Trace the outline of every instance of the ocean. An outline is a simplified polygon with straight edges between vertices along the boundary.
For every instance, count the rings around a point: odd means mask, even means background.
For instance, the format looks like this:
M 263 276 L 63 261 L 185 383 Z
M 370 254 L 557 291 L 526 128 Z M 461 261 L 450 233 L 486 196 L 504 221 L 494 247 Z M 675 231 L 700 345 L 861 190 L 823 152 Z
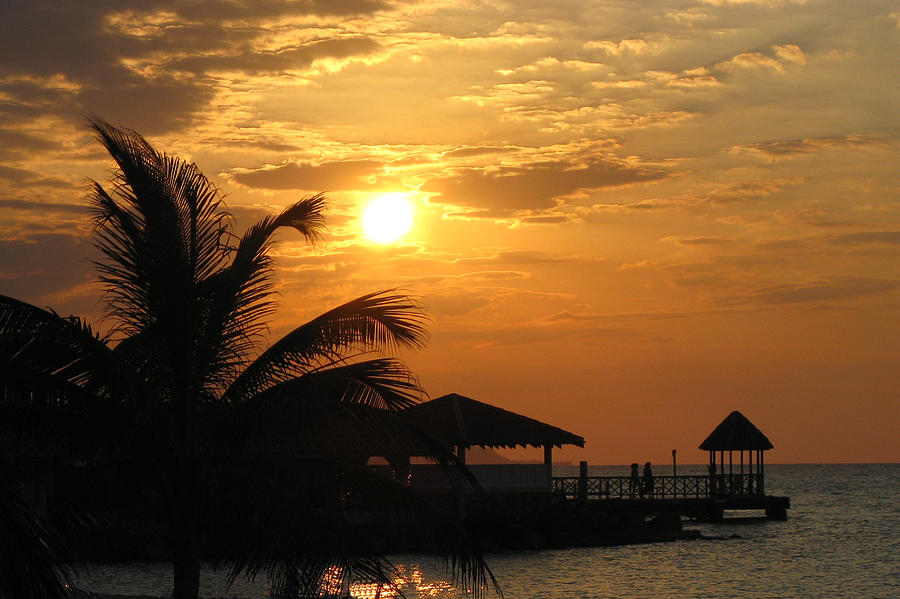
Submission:
M 792 505 L 786 521 L 743 519 L 717 524 L 685 521 L 685 529 L 700 530 L 704 539 L 628 546 L 487 554 L 486 558 L 507 599 L 627 599 L 743 598 L 768 599 L 808 598 L 897 599 L 900 595 L 900 464 L 766 465 L 767 494 L 790 496 Z M 167 564 L 141 562 L 124 564 L 87 564 L 76 585 L 91 592 L 130 595 L 167 596 L 170 592 L 171 571 Z M 458 599 L 466 596 L 451 586 L 439 568 L 421 556 L 394 556 L 404 581 L 401 589 L 408 598 Z M 203 572 L 201 596 L 267 599 L 267 586 L 259 581 L 240 581 L 226 590 L 222 576 L 208 569 Z M 591 467 L 590 475 L 625 475 L 628 467 Z M 678 474 L 704 473 L 705 466 L 681 466 Z M 376 596 L 373 589 L 359 588 L 354 596 L 365 599 Z M 557 468 L 556 475 L 567 475 L 564 468 Z

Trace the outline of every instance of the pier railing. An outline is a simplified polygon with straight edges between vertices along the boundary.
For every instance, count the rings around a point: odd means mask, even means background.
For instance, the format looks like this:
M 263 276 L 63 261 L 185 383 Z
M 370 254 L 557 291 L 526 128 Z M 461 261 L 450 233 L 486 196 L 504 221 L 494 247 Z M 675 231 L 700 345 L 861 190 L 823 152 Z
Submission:
M 577 499 L 580 495 L 586 499 L 657 499 L 670 498 L 674 499 L 703 498 L 719 496 L 755 496 L 764 494 L 759 474 L 738 474 L 699 475 L 642 477 L 636 479 L 628 476 L 554 477 L 552 488 L 554 494 L 569 499 Z

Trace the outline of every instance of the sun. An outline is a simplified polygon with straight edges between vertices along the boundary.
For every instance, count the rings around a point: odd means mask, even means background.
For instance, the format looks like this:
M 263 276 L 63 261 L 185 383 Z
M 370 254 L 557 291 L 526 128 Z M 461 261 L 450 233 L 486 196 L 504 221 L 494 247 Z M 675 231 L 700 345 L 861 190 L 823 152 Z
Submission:
M 395 241 L 411 230 L 413 222 L 413 209 L 406 195 L 402 193 L 386 193 L 379 196 L 368 205 L 363 214 L 363 228 L 367 237 L 377 243 L 385 244 Z

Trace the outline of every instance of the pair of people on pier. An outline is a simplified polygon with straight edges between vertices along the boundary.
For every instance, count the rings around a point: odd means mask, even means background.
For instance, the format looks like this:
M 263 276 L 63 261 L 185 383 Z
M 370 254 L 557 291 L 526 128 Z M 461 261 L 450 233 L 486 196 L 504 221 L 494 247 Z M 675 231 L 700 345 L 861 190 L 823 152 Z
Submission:
M 643 471 L 643 476 L 639 477 L 638 471 L 639 467 L 638 463 L 631 463 L 630 488 L 629 494 L 630 498 L 634 498 L 636 491 L 640 498 L 644 498 L 645 494 L 652 499 L 654 492 L 654 481 L 651 464 L 650 462 L 646 462 Z

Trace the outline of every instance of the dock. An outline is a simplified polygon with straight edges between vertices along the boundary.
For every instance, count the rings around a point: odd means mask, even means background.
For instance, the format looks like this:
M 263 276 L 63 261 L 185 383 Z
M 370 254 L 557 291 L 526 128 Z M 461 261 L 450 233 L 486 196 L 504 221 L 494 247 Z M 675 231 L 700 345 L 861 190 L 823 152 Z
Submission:
M 592 476 L 552 477 L 552 495 L 556 501 L 577 503 L 590 508 L 614 511 L 652 512 L 657 511 L 678 511 L 683 515 L 697 520 L 710 521 L 722 521 L 726 511 L 753 510 L 764 511 L 767 519 L 784 520 L 791 505 L 788 497 L 765 495 L 763 480 L 757 473 L 746 474 L 721 474 L 713 476 L 693 475 L 654 476 L 651 481 L 624 476 Z M 581 470 L 586 471 L 586 463 Z
M 774 447 L 767 437 L 738 411 L 730 413 L 698 448 L 709 453 L 706 468 L 679 475 L 673 448 L 671 476 L 653 474 L 652 463 L 632 464 L 618 476 L 591 476 L 586 462 L 581 462 L 578 475 L 557 476 L 554 472 L 553 450 L 567 445 L 585 447 L 584 437 L 552 425 L 465 396 L 450 394 L 405 409 L 401 416 L 452 455 L 456 464 L 464 466 L 472 487 L 449 478 L 445 467 L 423 460 L 416 447 L 386 445 L 367 454 L 381 458 L 383 463 L 369 463 L 370 469 L 409 488 L 412 493 L 430 502 L 439 512 L 453 514 L 466 531 L 488 551 L 551 549 L 582 546 L 606 546 L 696 538 L 697 531 L 684 531 L 684 518 L 719 523 L 744 516 L 761 517 L 749 510 L 762 511 L 769 520 L 786 520 L 790 498 L 767 495 L 765 487 L 765 452 Z M 543 450 L 543 460 L 527 463 L 467 464 L 467 452 L 476 446 L 488 449 L 530 447 Z M 396 537 L 392 548 L 399 552 L 417 549 L 415 519 L 407 530 L 385 529 L 382 538 Z M 365 505 L 359 505 L 361 519 L 369 513 Z M 380 518 L 369 515 L 373 523 Z
M 588 476 L 587 462 L 581 462 L 580 476 L 553 476 L 552 448 L 566 445 L 585 446 L 583 437 L 545 423 L 458 394 L 449 394 L 406 410 L 420 427 L 455 453 L 461 463 L 466 464 L 466 450 L 475 445 L 492 448 L 526 446 L 543 447 L 544 464 L 471 465 L 469 469 L 488 496 L 504 497 L 501 503 L 508 502 L 511 495 L 528 495 L 538 502 L 548 499 L 559 505 L 570 504 L 599 511 L 635 514 L 678 513 L 697 520 L 720 521 L 728 511 L 762 510 L 768 519 L 785 519 L 790 505 L 790 498 L 767 495 L 765 489 L 765 452 L 773 448 L 771 441 L 739 411 L 732 411 L 698 447 L 709 454 L 706 474 L 676 475 L 676 450 L 672 451 L 673 467 L 672 476 L 653 476 L 649 462 L 641 475 L 638 463 L 632 464 L 630 476 Z M 449 483 L 435 468 L 409 464 L 409 455 L 386 456 L 391 465 L 392 477 L 420 490 L 449 491 Z

